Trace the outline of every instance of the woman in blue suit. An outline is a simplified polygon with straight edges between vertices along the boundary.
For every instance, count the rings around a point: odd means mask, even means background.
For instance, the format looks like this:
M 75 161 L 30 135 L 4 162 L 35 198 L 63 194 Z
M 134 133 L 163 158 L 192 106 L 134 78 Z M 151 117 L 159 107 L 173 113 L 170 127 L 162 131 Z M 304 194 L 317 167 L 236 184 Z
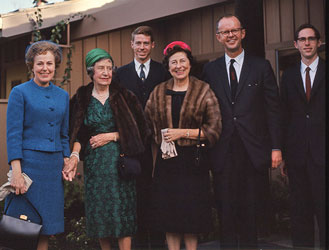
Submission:
M 39 212 L 44 222 L 38 244 L 38 250 L 48 249 L 48 236 L 64 232 L 64 198 L 62 176 L 62 172 L 64 161 L 68 161 L 70 155 L 68 131 L 69 107 L 69 97 L 67 92 L 50 82 L 54 76 L 56 67 L 60 64 L 62 55 L 61 50 L 56 44 L 46 41 L 39 41 L 31 45 L 26 52 L 25 59 L 28 69 L 33 75 L 33 79 L 17 86 L 10 92 L 7 111 L 7 145 L 8 161 L 12 170 L 11 186 L 15 188 L 17 195 L 26 193 L 27 197 Z M 38 217 L 33 213 L 31 208 L 21 196 L 15 196 L 8 209 L 8 215 L 19 216 L 23 211 L 31 221 L 37 221 Z M 34 181 L 27 191 L 22 175 L 23 171 Z M 6 199 L 12 199 L 11 195 Z

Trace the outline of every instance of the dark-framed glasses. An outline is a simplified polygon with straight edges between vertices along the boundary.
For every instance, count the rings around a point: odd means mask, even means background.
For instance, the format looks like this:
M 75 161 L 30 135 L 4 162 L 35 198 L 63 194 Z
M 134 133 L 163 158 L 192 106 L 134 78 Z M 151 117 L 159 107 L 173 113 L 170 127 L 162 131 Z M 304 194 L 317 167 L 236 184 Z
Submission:
M 231 32 L 233 35 L 237 35 L 243 28 L 237 28 L 235 29 L 223 31 L 218 31 L 217 34 L 222 34 L 224 36 L 228 36 Z
M 309 42 L 313 42 L 317 41 L 317 37 L 313 36 L 309 37 L 303 37 L 297 38 L 298 41 L 302 43 L 305 43 L 307 39 Z

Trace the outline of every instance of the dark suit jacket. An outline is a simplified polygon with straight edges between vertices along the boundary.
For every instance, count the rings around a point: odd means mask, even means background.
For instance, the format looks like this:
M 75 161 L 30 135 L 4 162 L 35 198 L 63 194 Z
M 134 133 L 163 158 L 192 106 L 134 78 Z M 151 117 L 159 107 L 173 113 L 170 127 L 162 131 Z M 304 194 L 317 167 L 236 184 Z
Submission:
M 300 70 L 300 63 L 285 71 L 282 77 L 281 86 L 281 95 L 284 111 L 284 145 L 283 149 L 284 157 L 287 163 L 288 168 L 291 162 L 291 166 L 306 163 L 306 157 L 309 157 L 307 150 L 309 146 L 312 157 L 316 164 L 324 166 L 325 164 L 325 84 L 325 62 L 321 59 L 320 59 L 311 91 L 310 101 L 308 103 L 307 101 Z
M 231 94 L 225 62 L 225 56 L 208 63 L 204 66 L 203 79 L 208 82 L 215 93 L 219 101 L 222 117 L 222 134 L 217 144 L 210 152 L 213 170 L 219 173 L 224 167 L 229 167 L 226 160 L 228 155 L 228 150 L 233 133 L 235 129 L 240 136 L 242 140 L 254 167 L 263 172 L 267 170 L 271 165 L 271 153 L 272 149 L 281 149 L 281 114 L 279 93 L 278 88 L 273 71 L 268 61 L 263 59 L 251 56 L 245 53 L 245 55 L 237 90 L 235 103 L 232 104 Z
M 168 79 L 168 74 L 163 65 L 155 61 L 151 60 L 150 65 L 150 70 L 147 78 L 146 78 L 144 84 L 136 73 L 134 60 L 130 63 L 119 68 L 116 73 L 116 78 L 120 81 L 121 85 L 133 92 L 138 98 L 144 108 L 150 94 L 153 90 L 156 85 Z

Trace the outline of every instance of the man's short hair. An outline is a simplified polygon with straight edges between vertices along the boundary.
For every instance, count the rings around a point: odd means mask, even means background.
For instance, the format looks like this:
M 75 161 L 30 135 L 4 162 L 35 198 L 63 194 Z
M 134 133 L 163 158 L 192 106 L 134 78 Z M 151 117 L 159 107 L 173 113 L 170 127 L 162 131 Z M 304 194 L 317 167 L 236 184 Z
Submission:
M 314 33 L 315 33 L 315 37 L 319 40 L 320 38 L 320 34 L 318 30 L 313 25 L 306 23 L 307 24 L 303 24 L 297 28 L 294 34 L 294 41 L 298 42 L 297 41 L 298 37 L 301 30 L 308 28 L 313 29 Z
M 131 40 L 134 41 L 134 39 L 135 35 L 142 34 L 146 36 L 150 36 L 151 38 L 151 42 L 154 42 L 153 31 L 151 27 L 147 26 L 141 26 L 137 27 L 132 33 L 131 36 Z
M 224 18 L 229 18 L 234 17 L 238 19 L 240 23 L 241 28 L 245 29 L 244 28 L 240 19 L 237 15 L 230 14 L 226 14 L 224 15 L 219 18 L 218 19 L 216 22 L 216 34 L 219 32 L 218 27 L 219 22 Z

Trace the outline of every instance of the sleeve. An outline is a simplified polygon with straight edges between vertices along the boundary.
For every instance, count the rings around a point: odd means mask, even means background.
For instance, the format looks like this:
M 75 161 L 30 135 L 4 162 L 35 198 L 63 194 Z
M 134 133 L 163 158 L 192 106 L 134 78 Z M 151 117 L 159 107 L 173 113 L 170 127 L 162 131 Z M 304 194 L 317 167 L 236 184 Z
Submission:
M 67 93 L 65 93 L 65 109 L 64 118 L 63 116 L 60 132 L 61 142 L 63 150 L 63 156 L 65 157 L 69 157 L 70 155 L 69 136 L 69 97 Z
M 282 147 L 281 143 L 282 139 L 282 108 L 280 99 L 278 86 L 271 66 L 268 60 L 266 60 L 263 78 L 264 82 L 264 97 L 266 108 L 267 122 L 269 130 L 271 140 L 272 144 L 272 149 L 281 149 Z
M 287 103 L 287 98 L 288 100 L 286 86 L 288 81 L 286 72 L 284 72 L 282 76 L 282 79 L 280 83 L 280 97 L 282 108 L 282 138 L 286 138 L 288 125 L 289 117 L 289 111 Z M 282 153 L 284 159 L 285 153 L 285 140 L 283 140 L 282 143 Z
M 22 150 L 23 140 L 24 118 L 24 96 L 17 88 L 13 88 L 11 92 L 9 97 L 7 109 L 7 149 L 8 165 L 13 160 L 22 159 L 23 155 Z
M 205 96 L 205 112 L 202 125 L 201 128 L 208 142 L 210 147 L 214 145 L 219 139 L 221 133 L 222 127 L 221 116 L 219 104 L 217 99 L 213 91 L 209 88 Z

